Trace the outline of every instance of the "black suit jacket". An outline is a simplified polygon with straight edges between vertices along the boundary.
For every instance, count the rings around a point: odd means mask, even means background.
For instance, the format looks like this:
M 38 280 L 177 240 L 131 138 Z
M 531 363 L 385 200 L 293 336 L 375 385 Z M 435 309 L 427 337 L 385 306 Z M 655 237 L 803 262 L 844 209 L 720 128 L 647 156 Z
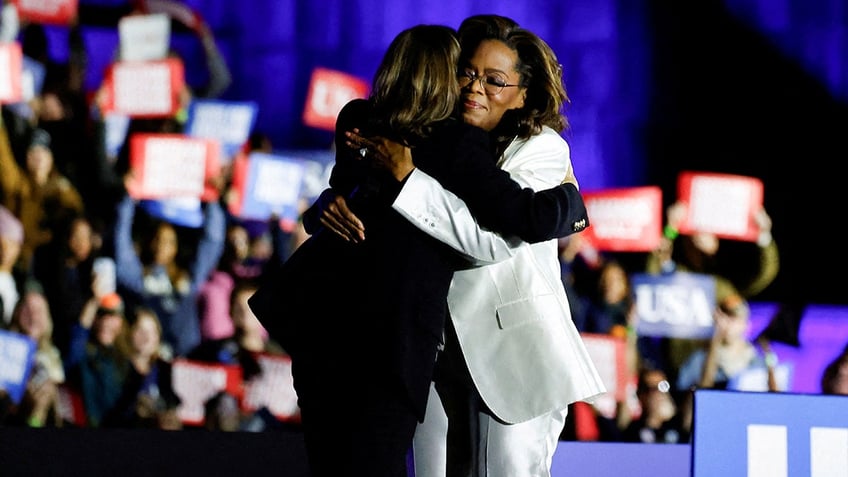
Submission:
M 376 171 L 344 144 L 344 132 L 357 127 L 366 131 L 371 107 L 366 100 L 354 100 L 343 108 L 337 120 L 336 159 L 330 182 L 332 189 L 348 198 L 348 204 L 365 224 L 366 240 L 359 244 L 347 243 L 324 229 L 313 234 L 248 302 L 269 333 L 292 355 L 294 376 L 299 398 L 309 400 L 314 370 L 338 370 L 395 382 L 402 399 L 406 399 L 419 418 L 423 419 L 429 386 L 447 312 L 446 298 L 454 270 L 466 265 L 452 249 L 421 232 L 390 207 L 401 186 L 386 173 Z M 486 132 L 456 120 L 447 120 L 434 129 L 432 136 L 412 149 L 415 165 L 465 201 L 482 226 L 506 235 L 516 235 L 529 242 L 537 242 L 567 235 L 588 226 L 585 206 L 577 189 L 571 183 L 539 193 L 521 187 L 496 165 Z

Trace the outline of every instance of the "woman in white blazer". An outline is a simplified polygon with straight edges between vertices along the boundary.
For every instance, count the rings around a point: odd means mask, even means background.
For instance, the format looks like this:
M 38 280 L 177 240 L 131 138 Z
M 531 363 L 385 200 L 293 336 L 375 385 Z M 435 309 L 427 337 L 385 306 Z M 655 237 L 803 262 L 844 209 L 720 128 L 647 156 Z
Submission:
M 556 240 L 532 245 L 480 230 L 463 202 L 417 169 L 407 180 L 392 206 L 417 227 L 465 255 L 475 266 L 455 273 L 448 297 L 450 315 L 424 422 L 417 428 L 414 446 L 415 476 L 420 477 L 454 476 L 495 477 L 531 476 L 547 477 L 570 402 L 589 400 L 606 391 L 572 320 L 560 273 Z M 523 186 L 543 190 L 567 180 L 577 185 L 571 162 L 569 146 L 560 135 L 567 125 L 561 109 L 568 99 L 562 81 L 561 68 L 553 51 L 544 41 L 506 17 L 483 14 L 466 19 L 458 30 L 464 54 L 458 72 L 462 93 L 463 120 L 489 131 L 500 159 L 498 164 Z M 371 149 L 387 153 L 386 143 L 365 141 Z M 575 232 L 587 224 L 575 224 Z M 362 144 L 358 135 L 352 143 Z

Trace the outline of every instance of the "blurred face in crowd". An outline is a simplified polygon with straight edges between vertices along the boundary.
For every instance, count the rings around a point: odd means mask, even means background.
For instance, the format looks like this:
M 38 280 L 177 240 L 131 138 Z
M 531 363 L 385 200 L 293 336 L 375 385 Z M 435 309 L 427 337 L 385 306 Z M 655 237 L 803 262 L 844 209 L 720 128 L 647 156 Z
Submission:
M 96 241 L 96 237 L 90 224 L 86 219 L 78 218 L 73 221 L 68 239 L 68 245 L 74 259 L 80 262 L 86 260 L 90 255 L 95 247 Z
M 162 265 L 170 264 L 176 257 L 178 249 L 178 239 L 176 231 L 170 224 L 163 223 L 158 228 L 151 245 L 155 263 Z
M 848 359 L 842 361 L 835 378 L 833 382 L 833 394 L 844 395 L 848 395 Z
M 718 252 L 719 246 L 719 240 L 716 235 L 707 233 L 697 233 L 692 236 L 692 241 L 695 246 L 707 256 L 713 256 Z
M 643 412 L 647 413 L 648 419 L 653 419 L 657 421 L 651 424 L 657 425 L 670 419 L 676 414 L 676 406 L 670 394 L 670 385 L 664 372 L 660 370 L 650 370 L 644 372 L 641 377 L 637 392 Z
M 62 103 L 61 99 L 53 92 L 46 92 L 41 97 L 41 106 L 39 119 L 45 121 L 58 121 L 64 119 L 66 115 L 65 107 Z
M 496 93 L 499 88 L 489 84 L 490 92 L 486 91 L 479 78 L 484 77 L 484 83 L 495 82 L 502 85 L 512 85 L 519 84 L 521 79 L 515 67 L 518 60 L 517 53 L 499 40 L 485 40 L 480 43 L 467 65 L 460 66 L 459 79 L 462 90 L 462 100 L 463 120 L 467 123 L 477 126 L 487 131 L 493 131 L 507 110 L 522 108 L 527 91 L 522 87 L 505 87 Z
M 31 178 L 39 185 L 44 185 L 48 179 L 53 166 L 53 154 L 49 148 L 42 145 L 33 145 L 28 150 L 26 154 L 26 165 Z
M 137 314 L 136 319 L 130 331 L 130 344 L 133 350 L 137 353 L 144 356 L 152 356 L 158 352 L 161 341 L 161 330 L 157 318 L 149 312 L 143 311 Z
M 233 251 L 236 259 L 243 260 L 249 256 L 250 250 L 250 240 L 248 232 L 245 227 L 238 225 L 233 225 L 228 229 L 227 236 L 227 240 Z
M 124 320 L 123 315 L 119 312 L 108 311 L 110 312 L 100 312 L 94 324 L 95 330 L 95 335 L 98 342 L 106 346 L 114 345 L 124 326 Z
M 610 263 L 605 265 L 599 278 L 599 286 L 602 292 L 604 302 L 612 304 L 617 303 L 627 298 L 629 293 L 628 278 L 626 272 L 622 266 L 616 263 Z
M 41 293 L 30 291 L 25 294 L 20 303 L 17 318 L 17 322 L 22 332 L 33 339 L 37 342 L 43 337 L 52 333 L 52 322 L 50 317 L 48 304 L 45 298 Z
M 731 295 L 722 302 L 715 314 L 716 333 L 720 333 L 722 342 L 726 344 L 734 342 L 747 341 L 747 333 L 749 326 L 750 311 L 747 305 L 743 299 L 737 295 Z

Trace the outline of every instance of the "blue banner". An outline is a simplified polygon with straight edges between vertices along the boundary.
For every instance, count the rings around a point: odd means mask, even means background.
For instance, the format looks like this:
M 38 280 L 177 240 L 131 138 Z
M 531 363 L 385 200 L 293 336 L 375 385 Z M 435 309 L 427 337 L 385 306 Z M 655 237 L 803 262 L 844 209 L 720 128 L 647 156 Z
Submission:
M 34 340 L 24 335 L 14 332 L 0 330 L 0 388 L 5 390 L 15 404 L 20 403 L 28 381 L 34 359 L 36 347 Z
M 715 280 L 709 275 L 682 272 L 677 273 L 657 275 L 651 274 L 631 274 L 631 280 L 638 318 L 637 333 L 641 336 L 651 336 L 677 338 L 700 339 L 711 337 L 713 332 L 713 313 L 715 306 Z

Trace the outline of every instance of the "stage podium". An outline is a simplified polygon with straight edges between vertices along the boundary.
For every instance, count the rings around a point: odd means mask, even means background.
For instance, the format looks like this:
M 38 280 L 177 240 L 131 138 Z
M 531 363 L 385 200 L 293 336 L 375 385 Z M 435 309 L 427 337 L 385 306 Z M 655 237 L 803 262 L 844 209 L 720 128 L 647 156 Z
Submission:
M 848 396 L 778 393 L 759 393 L 700 390 L 695 393 L 695 406 L 692 448 L 693 477 L 721 476 L 726 477 L 848 477 Z

